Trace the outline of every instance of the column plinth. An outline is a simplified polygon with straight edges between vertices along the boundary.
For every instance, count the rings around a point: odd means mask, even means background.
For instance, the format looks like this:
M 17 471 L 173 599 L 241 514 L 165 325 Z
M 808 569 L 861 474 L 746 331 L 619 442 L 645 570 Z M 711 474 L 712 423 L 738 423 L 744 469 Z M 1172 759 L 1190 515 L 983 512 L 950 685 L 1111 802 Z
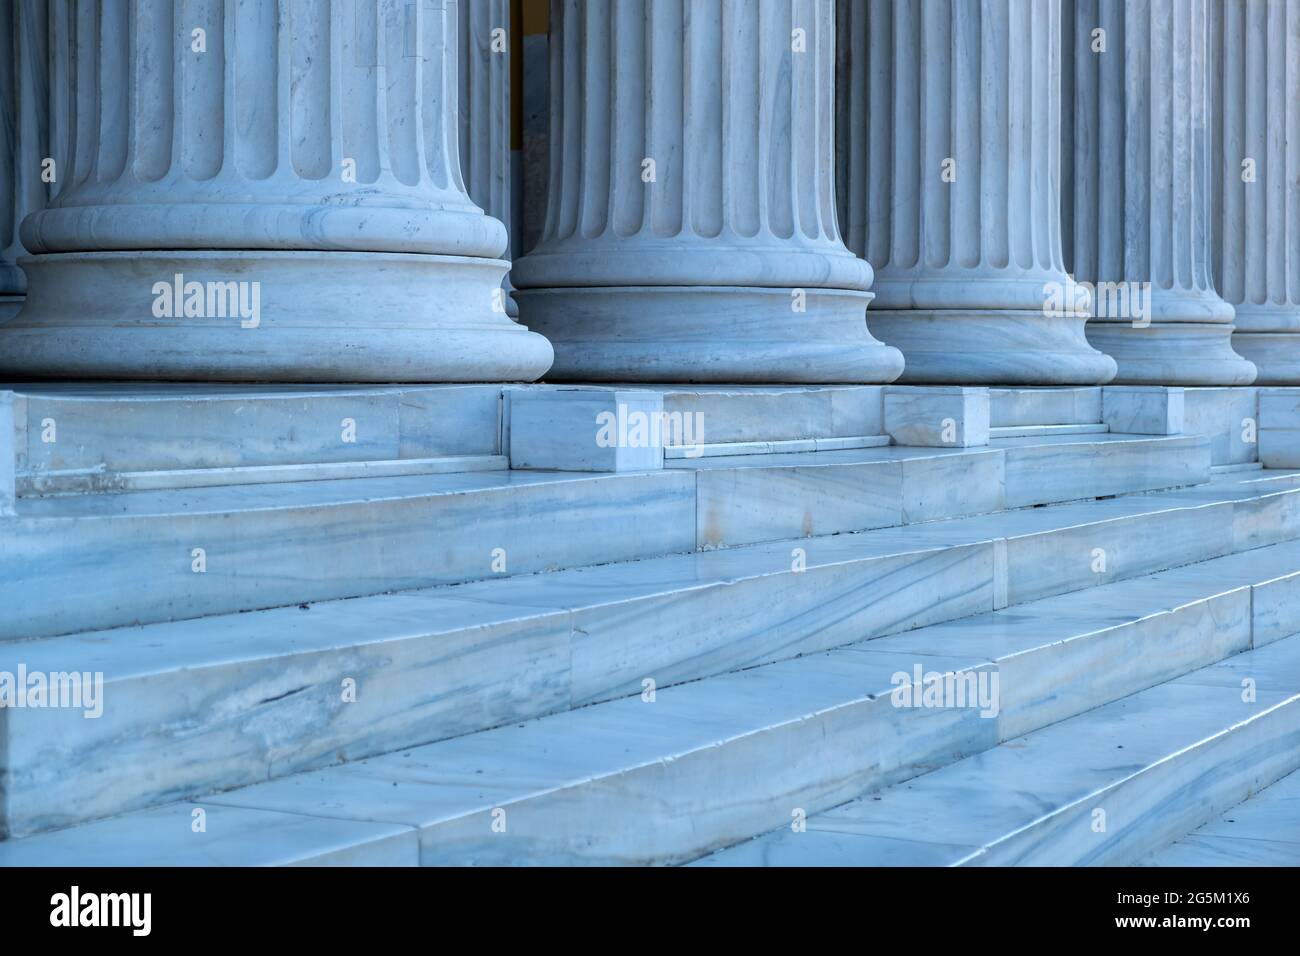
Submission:
M 456 0 L 342 0 L 321 5 L 254 0 L 178 5 L 166 0 L 77 4 L 70 22 L 72 105 L 70 179 L 50 207 L 26 218 L 22 230 L 29 281 L 28 305 L 0 334 L 0 368 L 11 374 L 105 378 L 315 381 L 466 381 L 535 379 L 547 369 L 550 345 L 493 308 L 504 272 L 505 228 L 474 205 L 466 193 L 458 160 Z
M 1232 349 L 1258 367 L 1257 385 L 1300 385 L 1300 0 L 1254 0 L 1248 3 L 1216 3 L 1212 19 L 1213 177 L 1214 189 L 1213 274 L 1218 291 L 1236 310 Z
M 1088 326 L 1088 340 L 1117 360 L 1116 384 L 1197 385 L 1249 385 L 1255 378 L 1255 367 L 1232 350 L 1234 308 L 1216 292 L 1210 274 L 1209 44 L 1206 0 L 1136 0 L 1126 3 L 1092 0 L 1067 0 L 1067 68 L 1074 84 L 1073 119 L 1064 136 L 1073 171 L 1063 200 L 1067 227 L 1067 260 L 1077 281 L 1097 284 L 1095 316 Z
M 900 373 L 902 357 L 870 336 L 865 318 L 872 275 L 869 265 L 851 254 L 840 239 L 833 202 L 833 127 L 834 13 L 832 0 L 772 0 L 762 3 L 700 3 L 695 0 L 631 0 L 622 4 L 553 0 L 551 14 L 551 175 L 546 226 L 537 248 L 517 262 L 512 275 L 523 320 L 553 341 L 557 358 L 551 377 L 597 380 L 727 382 L 888 382 Z
M 1088 301 L 1059 297 L 1067 307 L 1048 309 L 1053 290 L 1067 287 L 1060 237 L 1059 202 L 1059 0 L 989 0 L 981 4 L 928 0 L 842 0 L 839 10 L 842 57 L 841 114 L 850 118 L 839 130 L 840 203 L 849 246 L 876 268 L 876 299 L 867 316 L 875 334 L 905 354 L 904 382 L 970 384 L 1099 384 L 1114 376 L 1114 362 L 1090 346 L 1085 337 Z

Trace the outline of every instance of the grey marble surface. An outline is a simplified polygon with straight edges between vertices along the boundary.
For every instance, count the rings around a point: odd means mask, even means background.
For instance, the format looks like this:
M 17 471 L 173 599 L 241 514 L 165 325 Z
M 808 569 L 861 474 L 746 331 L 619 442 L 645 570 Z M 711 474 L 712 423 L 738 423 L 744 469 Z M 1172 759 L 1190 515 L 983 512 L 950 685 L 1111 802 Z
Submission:
M 215 771 L 228 784 L 248 783 L 341 756 L 362 757 L 379 743 L 463 733 L 481 726 L 559 710 L 542 719 L 292 777 L 212 799 L 256 808 L 394 822 L 421 828 L 424 862 L 512 860 L 666 862 L 778 825 L 793 810 L 778 798 L 793 791 L 831 807 L 844 788 L 915 775 L 917 755 L 1007 740 L 1251 648 L 1253 630 L 1300 630 L 1300 600 L 1278 601 L 1275 612 L 1253 616 L 1250 593 L 1286 576 L 1300 562 L 1300 543 L 1288 543 L 990 613 L 988 585 L 969 594 L 985 612 L 944 623 L 960 604 L 935 612 L 929 569 L 941 553 L 860 564 L 866 579 L 844 563 L 855 536 L 830 539 L 805 572 L 745 579 L 779 554 L 774 545 L 190 623 L 184 643 L 163 629 L 140 628 L 133 642 L 88 640 L 78 652 L 76 639 L 9 645 L 10 660 L 48 669 L 76 654 L 80 665 L 111 674 L 109 693 L 129 693 L 141 709 L 118 709 L 92 728 L 92 738 L 43 712 L 14 711 L 9 748 L 27 770 L 13 779 L 9 806 L 23 827 L 54 823 L 53 813 L 79 813 L 198 789 Z M 975 724 L 930 721 L 938 716 L 889 706 L 889 676 L 920 663 L 928 670 L 995 669 L 1002 683 L 997 720 L 974 716 Z M 735 774 L 754 781 L 744 806 L 713 806 L 695 763 L 735 747 Z M 838 721 L 885 721 L 900 750 L 864 762 Z M 660 821 L 654 840 L 606 830 L 599 821 L 621 819 L 630 805 Z M 201 674 L 214 699 L 228 702 L 202 728 L 182 718 L 194 708 Z M 1229 686 L 1249 671 L 1249 653 L 1190 682 Z M 49 748 L 83 740 L 77 776 L 58 773 Z M 324 706 L 342 674 L 357 675 L 358 703 Z M 121 772 L 129 763 L 117 754 L 123 740 L 155 770 L 147 781 Z M 515 840 L 482 829 L 499 804 L 518 827 Z M 357 623 L 386 621 L 391 636 L 357 645 Z M 166 700 L 186 729 L 149 731 Z M 991 552 L 967 548 L 963 560 L 988 581 Z M 830 640 L 860 641 L 832 653 L 780 661 Z M 1289 678 L 1287 654 L 1261 689 L 1261 701 Z M 688 834 L 672 821 L 681 817 L 712 822 Z M 659 695 L 653 704 L 637 696 L 650 677 Z M 916 580 L 916 603 L 892 581 Z M 701 639 L 729 627 L 732 645 Z M 632 696 L 576 710 L 567 709 L 619 694 Z M 813 616 L 776 618 L 803 604 Z M 944 580 L 963 564 L 932 566 Z M 678 793 L 666 818 L 661 795 Z M 529 654 L 527 668 L 504 666 Z M 879 589 L 862 590 L 862 580 L 879 580 Z M 793 645 L 790 635 L 804 631 L 809 639 Z
M 769 860 L 788 865 L 820 865 L 825 852 L 833 861 L 858 865 L 1130 864 L 1300 766 L 1300 637 L 1259 650 L 1251 651 L 1019 738 L 916 779 L 808 819 L 808 829 L 821 839 L 804 843 L 802 834 L 783 829 L 700 861 L 708 865 L 745 865 Z M 1260 682 L 1256 701 L 1242 701 L 1240 675 L 1251 674 Z
M 1300 866 L 1300 771 L 1296 771 L 1267 787 L 1181 839 L 1141 860 L 1140 865 L 1176 867 Z

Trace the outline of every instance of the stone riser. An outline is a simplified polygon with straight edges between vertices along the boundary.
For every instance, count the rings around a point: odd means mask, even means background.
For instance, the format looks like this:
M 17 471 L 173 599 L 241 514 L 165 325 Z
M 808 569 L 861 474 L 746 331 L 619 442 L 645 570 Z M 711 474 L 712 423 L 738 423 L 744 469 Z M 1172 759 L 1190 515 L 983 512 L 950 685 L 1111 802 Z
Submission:
M 248 610 L 455 583 L 504 573 L 518 574 L 691 551 L 694 547 L 694 483 L 688 475 L 664 472 L 611 476 L 552 476 L 492 473 L 372 479 L 39 500 L 20 505 L 19 516 L 6 520 L 0 544 L 0 641 Z M 203 549 L 206 571 L 195 573 L 195 548 Z
M 992 541 L 984 536 L 993 518 L 695 555 L 412 593 L 238 615 L 11 645 L 2 669 L 103 671 L 107 699 L 128 702 L 89 722 L 73 711 L 10 710 L 4 730 L 10 755 L 10 822 L 16 832 L 56 826 L 447 737 L 641 691 L 646 677 L 662 687 L 1084 588 L 1083 602 L 1100 605 L 1092 587 L 1300 535 L 1300 490 L 1277 492 L 1265 499 L 1199 504 L 1200 490 L 1167 496 L 1021 513 L 1019 533 Z M 1073 693 L 1054 692 L 1039 705 L 1056 720 L 1062 707 L 1088 704 Z M 806 570 L 793 571 L 790 544 L 806 548 Z M 1097 546 L 1112 556 L 1104 573 L 1094 570 Z M 357 701 L 343 702 L 344 679 L 357 681 Z M 1279 584 L 1273 606 L 1286 610 L 1288 589 Z M 1124 517 L 1113 513 L 1125 504 L 1149 511 Z M 60 772 L 72 760 L 78 772 Z
M 1097 436 L 1095 441 L 1077 437 L 1040 444 L 1044 439 L 1002 439 L 992 447 L 928 453 L 912 449 L 889 450 L 706 460 L 675 460 L 665 463 L 671 468 L 697 472 L 697 541 L 702 548 L 726 547 L 780 539 L 826 535 L 988 513 L 1043 504 L 1197 484 L 1210 479 L 1208 441 L 1202 437 L 1136 438 Z
M 49 385 L 17 387 L 14 415 L 17 432 L 15 469 L 35 483 L 58 481 L 59 474 L 164 472 L 500 455 L 501 386 L 490 385 L 356 388 L 309 386 L 172 386 Z

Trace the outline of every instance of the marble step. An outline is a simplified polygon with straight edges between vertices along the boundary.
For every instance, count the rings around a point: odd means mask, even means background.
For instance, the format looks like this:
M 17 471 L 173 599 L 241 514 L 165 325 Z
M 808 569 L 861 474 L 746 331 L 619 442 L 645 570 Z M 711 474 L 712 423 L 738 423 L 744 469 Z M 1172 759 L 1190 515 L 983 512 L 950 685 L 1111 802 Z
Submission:
M 659 393 L 665 414 L 676 420 L 690 421 L 689 434 L 709 446 L 736 446 L 744 448 L 769 443 L 820 442 L 822 447 L 834 447 L 834 439 L 856 440 L 866 436 L 878 439 L 885 434 L 883 415 L 883 386 L 845 385 L 670 386 L 635 383 L 570 384 L 554 385 L 538 383 L 506 387 L 502 412 L 503 448 L 509 448 L 511 394 L 518 391 L 589 390 L 607 392 L 612 389 Z M 666 436 L 669 456 L 681 455 L 677 441 L 681 436 L 670 430 Z
M 692 551 L 695 547 L 695 483 L 691 474 L 666 471 L 619 475 L 496 471 L 478 473 L 384 477 L 20 499 L 13 517 L 0 518 L 0 641 L 203 616 L 456 583 L 470 580 Z
M 189 803 L 175 803 L 32 839 L 0 842 L 0 867 L 42 867 L 62 864 L 80 869 L 87 867 L 339 866 L 415 867 L 420 864 L 418 832 L 401 824 L 364 823 L 325 817 Z M 174 838 L 184 831 L 190 838 Z
M 798 810 L 811 815 L 870 789 L 906 779 L 1249 648 L 1276 641 L 1277 631 L 1300 628 L 1300 590 L 1267 613 L 1251 598 L 1300 569 L 1300 544 L 1294 543 L 1241 555 L 1032 604 L 669 687 L 546 717 L 203 798 L 193 805 L 416 827 L 425 864 L 456 862 L 677 862 L 779 825 Z M 32 809 L 60 804 L 67 792 L 61 778 L 86 774 L 86 796 L 123 785 L 122 758 L 87 741 L 82 753 L 64 753 L 76 772 L 60 774 L 46 754 L 31 757 L 32 774 L 11 774 L 10 811 L 30 786 Z M 139 839 L 141 813 L 0 844 L 0 864 L 16 864 L 39 852 L 53 862 L 87 842 L 107 848 L 117 839 Z M 899 708 L 890 697 L 899 676 L 918 670 L 983 675 L 993 696 L 970 706 Z M 190 833 L 159 834 L 161 861 L 184 855 Z M 128 763 L 158 780 L 160 765 L 137 751 Z M 214 762 L 213 739 L 194 737 L 189 746 Z M 506 832 L 493 832 L 494 810 L 504 810 Z M 121 847 L 126 857 L 151 862 L 136 849 Z M 264 713 L 261 727 L 282 725 Z M 255 853 L 241 862 L 265 862 Z
M 286 482 L 18 499 L 14 516 L 0 520 L 0 641 L 244 611 L 722 547 L 928 522 L 1051 501 L 1188 484 L 1209 478 L 1203 439 L 1095 436 L 1095 441 L 1036 446 L 1051 439 L 1004 439 L 1007 449 L 868 448 L 817 453 L 675 460 L 663 471 L 616 473 L 493 472 Z
M 664 412 L 695 415 L 700 424 L 707 443 L 738 443 L 840 438 L 883 435 L 883 386 L 842 385 L 838 386 L 663 386 L 653 389 L 663 392 Z M 627 387 L 643 389 L 648 386 L 640 384 Z
M 1245 462 L 1247 463 L 1216 465 L 1211 465 L 1211 471 L 1212 475 L 1260 471 L 1264 468 L 1263 464 L 1259 462 Z
M 1184 867 L 1300 866 L 1300 771 L 1295 771 L 1168 846 L 1137 862 L 1143 866 Z
M 1123 865 L 1133 863 L 1194 829 L 1300 766 L 1300 634 L 1232 657 L 955 762 L 933 772 L 808 817 L 804 832 L 785 827 L 700 860 L 702 865 L 855 866 L 1020 865 Z
M 1210 478 L 1210 440 L 1204 436 L 1157 437 L 1108 433 L 1088 435 L 1041 435 L 1026 437 L 990 438 L 989 448 L 1006 454 L 1005 506 L 1021 507 L 1055 501 L 1104 496 L 1203 483 Z
M 665 460 L 710 457 L 726 457 L 843 450 L 888 446 L 892 442 L 888 435 L 830 437 L 764 441 L 705 443 L 694 445 L 667 445 L 664 449 Z
M 989 438 L 1012 438 L 1063 435 L 1079 435 L 1108 433 L 1109 427 L 1105 424 L 1098 423 L 1094 424 L 1056 424 L 1001 426 L 989 427 Z
M 1059 425 L 1083 425 L 1100 423 L 1102 419 L 1102 387 L 1089 387 L 1015 388 L 989 388 L 990 426 L 994 428 L 1014 426 Z
M 445 474 L 508 470 L 509 458 L 498 455 L 482 455 L 369 461 L 330 462 L 125 472 L 109 472 L 104 468 L 31 472 L 19 472 L 16 476 L 17 493 L 20 497 L 153 490 L 379 477 Z
M 1210 479 L 1208 439 L 1198 436 L 1157 437 L 1097 434 L 998 439 L 986 447 L 955 449 L 896 446 L 815 453 L 665 460 L 665 469 L 691 471 L 697 475 L 697 542 L 703 548 L 725 547 L 786 538 L 818 536 L 996 512 L 1007 509 L 1198 484 Z
M 37 488 L 58 474 L 187 473 L 197 470 L 500 455 L 501 387 L 490 385 L 418 386 L 338 386 L 64 383 L 7 386 L 14 391 L 16 470 Z

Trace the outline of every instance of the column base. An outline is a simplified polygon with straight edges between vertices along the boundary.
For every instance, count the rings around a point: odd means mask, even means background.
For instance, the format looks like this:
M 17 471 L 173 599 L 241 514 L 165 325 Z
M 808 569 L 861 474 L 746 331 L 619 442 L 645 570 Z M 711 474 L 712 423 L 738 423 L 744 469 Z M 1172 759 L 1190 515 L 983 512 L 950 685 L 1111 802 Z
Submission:
M 1300 385 L 1300 332 L 1245 333 L 1238 331 L 1232 335 L 1231 344 L 1234 351 L 1244 359 L 1254 364 L 1258 373 L 1253 384 L 1260 385 L 1291 386 Z
M 735 287 L 625 287 L 518 289 L 515 293 L 524 321 L 552 342 L 556 358 L 547 380 L 568 381 L 759 384 L 766 383 L 889 383 L 903 370 L 903 355 L 873 338 L 864 319 L 870 293 L 848 290 Z
M 1087 325 L 1087 338 L 1091 344 L 1114 358 L 1119 368 L 1112 384 L 1235 386 L 1252 384 L 1257 376 L 1255 366 L 1232 350 L 1233 326 L 1229 323 L 1189 323 L 1155 322 L 1143 328 L 1136 328 L 1130 323 L 1094 322 Z
M 1115 374 L 1115 361 L 1090 346 L 1084 334 L 1085 317 L 1072 315 L 1048 316 L 1041 310 L 877 310 L 867 312 L 871 328 L 882 341 L 901 350 L 906 362 L 900 383 L 988 385 L 1097 385 L 1107 383 Z
M 6 323 L 16 317 L 21 310 L 25 300 L 25 296 L 17 295 L 0 295 L 0 324 Z
M 534 381 L 546 371 L 553 354 L 546 340 L 491 309 L 508 264 L 502 260 L 411 254 L 335 252 L 148 252 L 51 253 L 22 260 L 29 277 L 27 306 L 20 319 L 0 327 L 0 373 L 11 377 L 223 381 L 333 382 L 425 382 Z

